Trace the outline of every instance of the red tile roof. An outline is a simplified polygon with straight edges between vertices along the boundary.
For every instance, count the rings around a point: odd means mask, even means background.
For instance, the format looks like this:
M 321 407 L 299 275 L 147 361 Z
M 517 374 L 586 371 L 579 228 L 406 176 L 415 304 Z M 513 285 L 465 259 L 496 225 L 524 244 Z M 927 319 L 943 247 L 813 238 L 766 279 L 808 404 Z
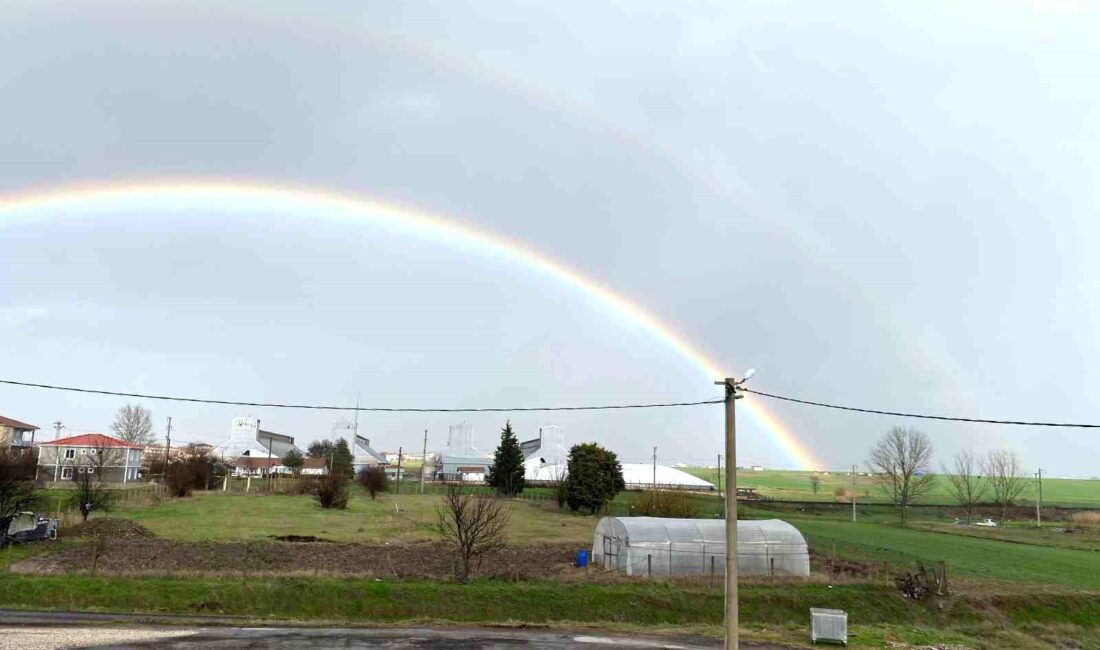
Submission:
M 0 416 L 0 426 L 10 427 L 17 429 L 39 430 L 39 427 L 2 416 Z
M 109 436 L 99 433 L 90 433 L 73 436 L 52 441 L 40 442 L 40 446 L 92 447 L 119 448 L 127 448 L 142 449 L 143 446 L 127 442 L 120 439 Z
M 232 467 L 252 469 L 267 467 L 274 467 L 280 465 L 282 461 L 277 457 L 268 458 L 262 457 L 242 456 L 228 463 Z

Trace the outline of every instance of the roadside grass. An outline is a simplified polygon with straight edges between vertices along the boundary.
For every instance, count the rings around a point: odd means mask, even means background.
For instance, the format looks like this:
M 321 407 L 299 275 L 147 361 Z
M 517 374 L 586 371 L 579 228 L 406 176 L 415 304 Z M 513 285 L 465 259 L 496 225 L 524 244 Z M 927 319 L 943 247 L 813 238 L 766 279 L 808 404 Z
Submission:
M 108 515 L 129 518 L 148 528 L 160 538 L 193 541 L 236 541 L 262 539 L 286 535 L 309 535 L 337 542 L 390 543 L 439 539 L 431 528 L 436 519 L 436 508 L 440 502 L 438 495 L 390 494 L 373 501 L 359 493 L 351 499 L 347 510 L 326 510 L 319 508 L 311 497 L 303 495 L 225 495 L 216 493 L 199 493 L 192 497 L 167 500 L 146 508 L 120 509 Z M 573 541 L 583 546 L 590 544 L 597 519 L 560 510 L 546 502 L 529 502 L 519 499 L 512 501 L 508 541 L 513 544 Z
M 84 576 L 28 576 L 0 574 L 0 606 L 13 608 L 232 616 L 260 620 L 377 624 L 440 622 L 452 624 L 575 625 L 720 634 L 722 595 L 720 587 L 678 582 L 627 581 L 622 583 L 473 581 L 465 586 L 448 582 L 359 580 L 324 578 L 226 578 L 222 579 L 104 578 Z M 907 601 L 891 588 L 863 583 L 828 585 L 786 582 L 781 584 L 744 584 L 741 590 L 741 620 L 750 638 L 804 641 L 809 606 L 837 607 L 849 611 L 854 646 L 881 647 L 889 640 L 913 643 L 969 642 L 978 639 L 1005 639 L 995 647 L 1038 647 L 1037 639 L 1096 639 L 1100 618 L 1100 598 L 1090 594 L 1012 593 L 953 598 L 944 608 Z
M 817 494 L 813 492 L 809 477 L 813 472 L 803 471 L 770 470 L 758 472 L 742 470 L 738 472 L 738 487 L 754 487 L 767 498 L 801 501 L 837 501 L 835 492 L 838 488 L 851 489 L 851 476 L 846 472 L 831 472 L 819 475 L 821 481 Z M 1064 479 L 1043 477 L 1043 503 L 1048 506 L 1093 507 L 1100 509 L 1100 479 Z M 887 501 L 870 476 L 856 476 L 856 488 L 857 500 L 882 503 Z M 918 502 L 947 504 L 954 502 L 946 480 L 938 480 L 935 489 Z M 715 469 L 703 467 L 684 467 L 683 471 L 708 481 L 715 483 Z M 1022 503 L 1029 503 L 1035 496 L 1033 487 L 1029 487 L 1021 497 Z M 865 468 L 858 468 L 856 472 L 864 472 Z

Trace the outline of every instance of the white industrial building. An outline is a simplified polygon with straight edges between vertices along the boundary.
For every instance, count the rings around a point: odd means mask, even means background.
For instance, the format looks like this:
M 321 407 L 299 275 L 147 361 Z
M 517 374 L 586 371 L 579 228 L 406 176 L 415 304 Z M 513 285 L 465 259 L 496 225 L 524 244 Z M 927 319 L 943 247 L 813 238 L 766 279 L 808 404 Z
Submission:
M 444 480 L 483 481 L 491 463 L 490 456 L 474 447 L 472 441 L 472 426 L 466 422 L 449 426 L 448 445 L 438 453 L 439 459 L 436 469 L 436 477 Z
M 604 517 L 598 523 L 594 534 L 592 554 L 593 563 L 607 569 L 620 571 L 631 576 L 725 575 L 725 519 L 679 519 L 648 517 Z M 781 520 L 743 520 L 737 522 L 737 569 L 740 576 L 785 576 L 808 577 L 810 572 L 808 547 L 802 534 L 793 526 Z
M 564 435 L 560 427 L 554 426 L 545 426 L 539 429 L 539 437 L 520 443 L 525 459 L 525 480 L 533 482 L 559 482 L 567 476 L 567 463 L 569 451 L 565 446 Z M 648 488 L 652 487 L 668 489 L 715 490 L 711 483 L 675 468 L 662 465 L 631 463 L 621 463 L 624 481 L 628 488 Z
M 296 449 L 293 437 L 260 429 L 260 419 L 249 416 L 233 418 L 228 440 L 212 448 L 213 453 L 223 459 L 236 459 L 241 457 L 282 459 L 291 449 Z

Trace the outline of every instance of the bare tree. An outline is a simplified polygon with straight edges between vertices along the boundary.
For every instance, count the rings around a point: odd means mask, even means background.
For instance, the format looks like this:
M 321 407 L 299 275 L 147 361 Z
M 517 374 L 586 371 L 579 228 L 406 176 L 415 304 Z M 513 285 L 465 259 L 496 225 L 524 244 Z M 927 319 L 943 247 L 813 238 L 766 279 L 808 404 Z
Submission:
M 116 450 L 108 447 L 99 446 L 89 450 L 87 454 L 81 456 L 74 464 L 72 478 L 75 488 L 72 497 L 73 501 L 82 515 L 82 519 L 85 523 L 94 510 L 110 510 L 113 494 L 103 482 L 103 470 L 119 459 L 115 458 Z
M 821 476 L 815 473 L 809 476 L 809 480 L 814 495 L 817 495 L 821 484 L 822 480 Z
M 975 506 L 989 489 L 989 483 L 983 471 L 982 463 L 971 450 L 957 452 L 954 457 L 952 469 L 942 466 L 942 472 L 948 480 L 951 494 L 966 511 L 966 524 L 972 523 L 973 511 Z
M 139 404 L 127 404 L 116 411 L 115 418 L 110 428 L 120 439 L 136 444 L 149 444 L 153 438 L 152 412 Z
M 6 544 L 11 523 L 19 513 L 33 508 L 38 503 L 38 496 L 35 489 L 35 462 L 32 455 L 4 450 L 0 450 L 0 547 Z
M 935 477 L 931 472 L 933 449 L 931 442 L 927 435 L 915 429 L 894 427 L 871 448 L 867 465 L 883 491 L 900 510 L 901 524 L 905 524 L 907 520 L 907 510 L 911 503 L 931 490 L 935 483 Z
M 464 584 L 469 578 L 474 561 L 480 566 L 480 559 L 485 553 L 502 548 L 505 542 L 505 532 L 509 522 L 510 512 L 503 501 L 494 495 L 477 495 L 460 483 L 447 486 L 442 503 L 437 509 L 437 521 L 434 528 L 454 549 L 456 560 L 456 577 Z
M 1005 518 L 1007 514 L 1007 509 L 1027 486 L 1027 480 L 1018 456 L 1014 451 L 1003 449 L 989 451 L 984 464 L 984 470 L 996 501 L 1002 508 L 1001 519 Z

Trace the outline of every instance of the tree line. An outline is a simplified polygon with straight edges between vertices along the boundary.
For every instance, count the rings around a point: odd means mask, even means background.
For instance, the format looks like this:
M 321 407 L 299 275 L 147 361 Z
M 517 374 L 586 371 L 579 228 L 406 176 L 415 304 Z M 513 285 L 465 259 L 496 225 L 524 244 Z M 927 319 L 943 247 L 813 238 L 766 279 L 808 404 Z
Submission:
M 912 428 L 894 427 L 871 447 L 866 465 L 884 493 L 899 510 L 902 523 L 906 522 L 908 508 L 919 499 L 932 491 L 938 484 L 938 477 L 933 471 L 933 444 L 925 433 Z M 1028 477 L 1018 456 L 1013 450 L 995 449 L 981 457 L 968 449 L 955 454 L 951 467 L 941 464 L 941 472 L 946 480 L 949 493 L 965 511 L 967 523 L 972 523 L 974 509 L 988 497 L 1001 508 L 1002 518 L 1028 485 Z

